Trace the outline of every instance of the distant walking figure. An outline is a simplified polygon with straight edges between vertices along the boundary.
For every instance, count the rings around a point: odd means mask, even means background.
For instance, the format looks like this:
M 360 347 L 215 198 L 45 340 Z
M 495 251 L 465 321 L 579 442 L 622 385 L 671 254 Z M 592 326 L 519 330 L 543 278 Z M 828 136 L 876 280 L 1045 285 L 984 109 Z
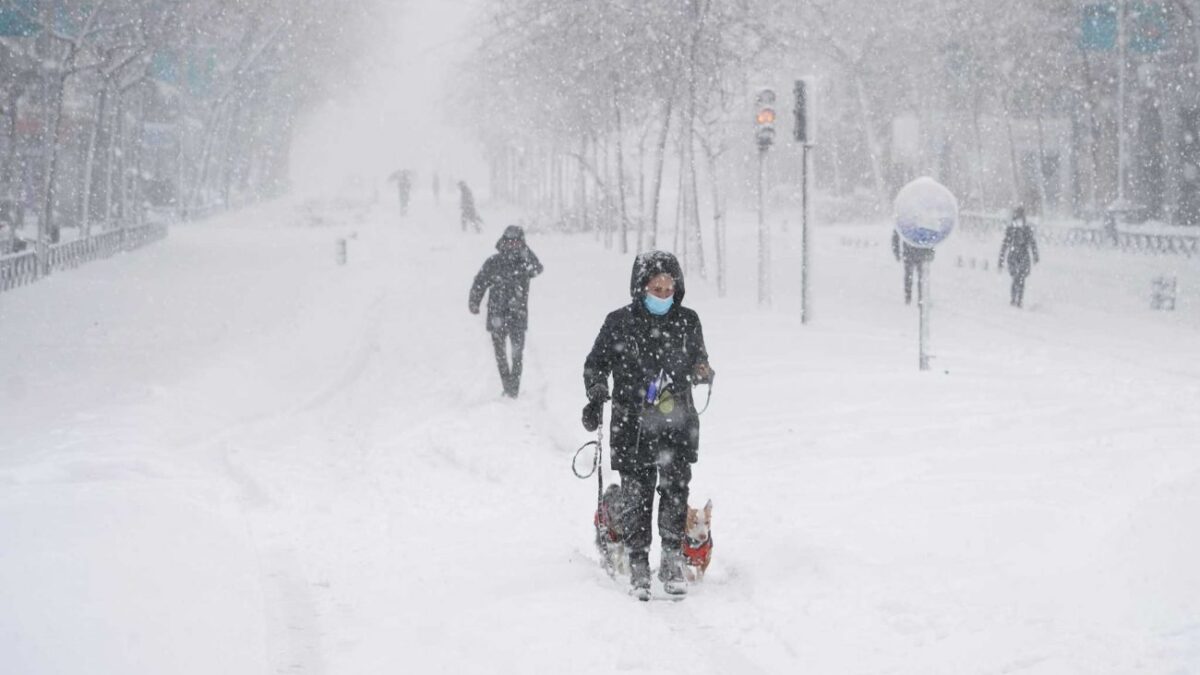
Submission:
M 461 225 L 464 232 L 467 231 L 468 224 L 472 224 L 477 232 L 481 232 L 482 219 L 477 212 L 472 192 L 465 182 L 460 180 L 457 184 L 460 190 Z
M 475 277 L 469 296 L 469 311 L 478 315 L 484 294 L 488 294 L 487 328 L 492 338 L 497 366 L 503 386 L 504 395 L 514 398 L 518 395 L 522 373 L 524 340 L 528 324 L 528 299 L 530 279 L 542 273 L 544 267 L 526 244 L 522 228 L 510 224 L 496 244 L 497 253 L 487 259 Z M 511 366 L 507 353 L 511 341 Z
M 435 172 L 432 177 L 432 191 L 435 202 L 435 204 L 440 205 L 440 180 L 439 175 Z
M 918 248 L 902 241 L 898 233 L 893 229 L 891 244 L 894 256 L 899 261 L 903 260 L 904 268 L 904 296 L 906 304 L 911 304 L 914 273 L 922 260 L 933 260 L 933 249 Z
M 1012 280 L 1010 304 L 1016 307 L 1022 307 L 1026 276 L 1030 274 L 1032 266 L 1039 261 L 1038 251 L 1035 236 L 1025 217 L 1023 206 L 1017 206 L 1013 212 L 1011 220 L 1006 229 L 999 256 L 998 269 L 1002 269 L 1007 261 Z
M 404 169 L 395 171 L 389 178 L 389 181 L 393 181 L 397 183 L 398 194 L 401 213 L 402 216 L 406 215 L 411 191 L 412 180 L 411 171 Z

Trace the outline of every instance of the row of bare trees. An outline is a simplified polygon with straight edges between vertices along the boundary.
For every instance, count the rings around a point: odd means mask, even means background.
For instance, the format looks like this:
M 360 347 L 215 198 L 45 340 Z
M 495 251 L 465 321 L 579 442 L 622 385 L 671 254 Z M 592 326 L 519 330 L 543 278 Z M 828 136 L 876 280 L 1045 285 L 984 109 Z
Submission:
M 667 232 L 661 219 L 665 193 L 677 196 L 672 247 L 702 275 L 706 275 L 701 209 L 702 191 L 711 198 L 718 282 L 723 284 L 723 186 L 717 168 L 730 136 L 724 128 L 751 63 L 769 41 L 754 0 L 582 0 L 566 3 L 555 0 L 490 0 L 481 30 L 484 36 L 468 71 L 474 77 L 470 97 L 486 100 L 486 116 L 479 120 L 493 167 L 493 186 L 500 195 L 545 211 L 555 219 L 596 230 L 606 243 L 624 251 L 656 247 Z M 668 163 L 678 167 L 676 189 L 664 190 Z
M 1200 120 L 1200 80 L 1196 76 L 1198 33 L 1196 0 L 1147 3 L 1061 0 L 1012 6 L 987 0 L 912 0 L 884 10 L 870 0 L 811 0 L 795 3 L 742 0 L 488 0 L 476 56 L 466 70 L 475 77 L 464 104 L 486 112 L 478 118 L 498 195 L 547 213 L 561 223 L 592 229 L 609 245 L 642 249 L 657 245 L 663 236 L 703 275 L 706 237 L 721 274 L 726 201 L 753 194 L 752 98 L 755 86 L 773 86 L 780 95 L 780 140 L 788 138 L 791 80 L 807 74 L 818 76 L 818 148 L 814 155 L 814 175 L 825 201 L 856 200 L 855 214 L 885 208 L 895 188 L 922 173 L 936 175 L 973 208 L 1000 208 L 1023 202 L 1035 211 L 1082 215 L 1102 210 L 1118 196 L 1119 163 L 1126 167 L 1124 189 L 1153 216 L 1187 223 L 1189 199 L 1200 222 L 1200 153 L 1188 120 Z M 779 142 L 771 159 L 775 202 L 795 198 L 787 185 L 799 185 L 800 152 Z M 1103 40 L 1105 28 L 1086 25 L 1096 6 L 1123 21 L 1125 40 L 1141 39 L 1132 50 Z M 701 210 L 711 215 L 711 235 L 701 236 Z M 663 214 L 670 212 L 673 195 L 675 228 L 669 232 Z M 1128 138 L 1129 150 L 1118 158 L 1120 136 Z
M 285 186 L 287 153 L 292 123 L 298 111 L 347 66 L 367 24 L 367 2 L 348 7 L 319 0 L 11 0 L 0 6 L 0 216 L 18 226 L 35 220 L 41 244 L 58 241 L 62 227 L 77 227 L 84 237 L 95 227 L 108 228 L 142 221 L 150 210 L 161 208 L 183 216 L 276 192 Z

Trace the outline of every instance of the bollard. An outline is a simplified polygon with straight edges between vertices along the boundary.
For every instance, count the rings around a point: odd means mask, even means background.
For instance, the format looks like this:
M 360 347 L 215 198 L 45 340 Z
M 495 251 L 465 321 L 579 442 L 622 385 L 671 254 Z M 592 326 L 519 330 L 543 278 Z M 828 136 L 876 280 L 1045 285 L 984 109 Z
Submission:
M 336 257 L 338 265 L 345 265 L 347 261 L 347 242 L 345 238 L 341 238 L 337 240 L 336 253 Z
M 1175 310 L 1175 305 L 1177 285 L 1177 281 L 1176 277 L 1169 277 L 1161 276 L 1155 277 L 1152 281 L 1151 308 L 1156 310 L 1171 311 Z

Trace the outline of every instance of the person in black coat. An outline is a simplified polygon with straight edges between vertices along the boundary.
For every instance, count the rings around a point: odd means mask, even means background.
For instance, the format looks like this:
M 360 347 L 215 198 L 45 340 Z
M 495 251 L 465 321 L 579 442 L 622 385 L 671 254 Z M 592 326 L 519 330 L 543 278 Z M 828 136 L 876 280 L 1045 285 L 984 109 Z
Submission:
M 609 376 L 612 380 L 611 466 L 620 474 L 625 503 L 631 505 L 628 520 L 624 523 L 634 591 L 644 591 L 650 587 L 648 553 L 652 541 L 651 526 L 655 486 L 660 497 L 658 527 L 663 546 L 659 574 L 668 592 L 686 593 L 681 546 L 684 535 L 692 463 L 698 461 L 699 419 L 692 393 L 693 384 L 710 383 L 713 377 L 698 314 L 681 305 L 685 292 L 683 273 L 677 260 L 670 252 L 654 251 L 637 256 L 632 270 L 630 292 L 633 302 L 608 314 L 584 365 L 584 382 L 588 403 L 583 412 L 583 425 L 588 430 L 596 430 L 602 421 L 603 403 L 610 398 Z
M 998 270 L 1002 270 L 1007 262 L 1012 280 L 1010 304 L 1016 307 L 1022 307 L 1026 276 L 1030 274 L 1032 265 L 1038 262 L 1039 258 L 1035 235 L 1026 220 L 1023 206 L 1017 206 L 1006 229 L 999 256 Z
M 893 230 L 891 244 L 893 253 L 897 261 L 903 261 L 904 267 L 904 295 L 906 304 L 911 304 L 914 273 L 918 268 L 920 263 L 924 260 L 933 260 L 933 249 L 915 247 L 901 240 L 897 231 Z
M 497 365 L 505 395 L 514 398 L 518 395 L 522 373 L 524 340 L 528 322 L 528 299 L 530 279 L 542 273 L 544 267 L 526 244 L 523 229 L 510 224 L 496 244 L 497 253 L 487 259 L 475 277 L 469 296 L 469 311 L 478 315 L 484 294 L 488 293 L 487 329 L 492 337 Z M 511 342 L 511 366 L 507 353 Z

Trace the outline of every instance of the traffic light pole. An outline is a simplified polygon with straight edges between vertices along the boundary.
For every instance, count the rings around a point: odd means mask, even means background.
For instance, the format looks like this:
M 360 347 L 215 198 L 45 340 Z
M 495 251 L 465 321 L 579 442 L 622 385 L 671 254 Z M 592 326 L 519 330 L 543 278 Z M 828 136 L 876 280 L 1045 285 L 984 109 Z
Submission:
M 760 143 L 758 155 L 758 170 L 757 189 L 758 211 L 759 266 L 758 293 L 760 306 L 766 306 L 770 304 L 769 272 L 768 232 L 765 223 L 764 184 L 765 160 L 768 146 Z
M 802 202 L 801 245 L 802 252 L 801 265 L 801 310 L 800 319 L 802 324 L 807 323 L 809 315 L 809 301 L 810 297 L 809 288 L 810 255 L 809 244 L 809 206 L 808 202 L 809 182 L 808 176 L 809 172 L 809 151 L 811 146 L 807 143 L 802 146 Z

